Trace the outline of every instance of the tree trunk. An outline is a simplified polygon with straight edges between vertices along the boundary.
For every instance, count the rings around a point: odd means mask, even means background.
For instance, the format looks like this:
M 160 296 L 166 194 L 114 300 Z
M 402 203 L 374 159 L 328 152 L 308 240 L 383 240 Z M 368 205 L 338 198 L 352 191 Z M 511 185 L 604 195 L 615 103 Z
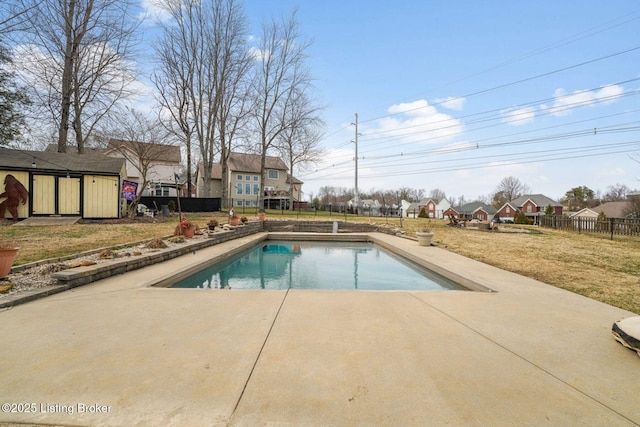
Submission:
M 73 18 L 75 14 L 75 0 L 70 0 L 68 12 L 65 17 L 65 49 L 63 69 L 61 95 L 62 93 L 61 108 L 61 113 L 59 129 L 58 146 L 58 152 L 65 153 L 66 151 L 71 103 L 72 87 L 72 74 L 75 54 L 74 50 L 73 33 Z

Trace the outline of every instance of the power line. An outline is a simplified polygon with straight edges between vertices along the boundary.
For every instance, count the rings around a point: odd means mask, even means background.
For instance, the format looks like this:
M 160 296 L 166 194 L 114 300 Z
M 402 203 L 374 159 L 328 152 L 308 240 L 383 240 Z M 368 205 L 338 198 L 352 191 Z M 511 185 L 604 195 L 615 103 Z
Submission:
M 593 59 L 554 70 L 522 79 L 481 90 L 465 95 L 453 98 L 456 99 L 464 99 L 501 89 L 507 87 L 555 74 L 575 68 L 612 58 L 617 56 L 632 52 L 640 49 L 640 46 L 636 46 L 631 48 Z M 422 106 L 396 113 L 392 113 L 382 116 L 365 120 L 361 120 L 361 123 L 365 123 L 378 120 L 389 117 L 425 108 L 427 106 Z M 440 105 L 451 100 L 451 99 L 430 104 L 430 106 Z

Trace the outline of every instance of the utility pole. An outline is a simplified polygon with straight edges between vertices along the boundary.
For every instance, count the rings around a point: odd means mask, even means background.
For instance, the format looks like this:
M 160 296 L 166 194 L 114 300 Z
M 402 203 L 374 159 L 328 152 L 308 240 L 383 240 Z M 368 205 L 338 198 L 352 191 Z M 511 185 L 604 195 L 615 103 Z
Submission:
M 353 212 L 357 214 L 358 207 L 359 203 L 358 184 L 358 115 L 356 112 L 355 117 L 355 212 Z

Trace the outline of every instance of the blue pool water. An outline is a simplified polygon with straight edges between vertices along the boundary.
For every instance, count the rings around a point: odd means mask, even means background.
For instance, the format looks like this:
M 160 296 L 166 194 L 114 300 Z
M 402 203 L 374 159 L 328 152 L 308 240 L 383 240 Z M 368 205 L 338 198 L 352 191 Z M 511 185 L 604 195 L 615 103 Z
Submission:
M 392 254 L 373 244 L 361 242 L 300 242 L 266 241 L 255 247 L 219 263 L 206 268 L 171 286 L 173 288 L 230 289 L 279 289 L 392 290 L 467 290 L 461 286 L 418 265 Z

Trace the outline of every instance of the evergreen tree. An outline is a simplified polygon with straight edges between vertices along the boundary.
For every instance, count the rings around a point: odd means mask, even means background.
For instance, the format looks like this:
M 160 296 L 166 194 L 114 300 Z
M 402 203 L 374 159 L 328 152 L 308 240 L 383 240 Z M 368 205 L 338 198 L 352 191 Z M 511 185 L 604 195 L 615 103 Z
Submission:
M 15 73 L 10 70 L 11 58 L 8 49 L 0 44 L 0 146 L 7 145 L 18 140 L 27 126 L 24 115 L 24 108 L 30 104 L 29 100 L 24 88 L 19 86 L 15 81 Z

